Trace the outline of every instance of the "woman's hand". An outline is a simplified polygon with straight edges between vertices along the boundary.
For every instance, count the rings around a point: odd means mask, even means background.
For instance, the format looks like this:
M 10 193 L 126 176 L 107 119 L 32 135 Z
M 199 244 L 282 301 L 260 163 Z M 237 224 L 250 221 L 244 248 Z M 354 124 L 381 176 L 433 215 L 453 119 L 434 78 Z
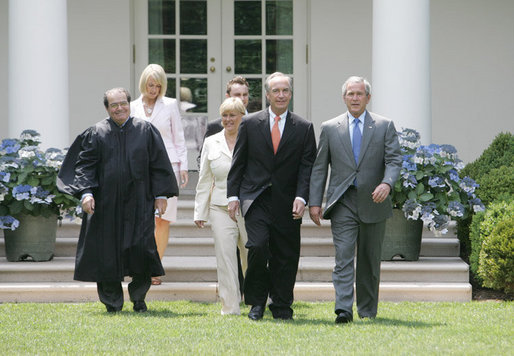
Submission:
M 205 221 L 203 220 L 196 220 L 194 221 L 197 227 L 200 228 L 204 228 L 205 226 Z
M 181 170 L 180 173 L 180 184 L 181 182 L 180 188 L 184 188 L 187 185 L 188 181 L 188 171 L 186 170 Z

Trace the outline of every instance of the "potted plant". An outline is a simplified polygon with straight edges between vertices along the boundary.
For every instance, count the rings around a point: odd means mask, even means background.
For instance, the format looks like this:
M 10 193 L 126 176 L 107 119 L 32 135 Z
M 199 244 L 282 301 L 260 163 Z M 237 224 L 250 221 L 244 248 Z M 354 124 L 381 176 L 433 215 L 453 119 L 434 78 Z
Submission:
M 78 199 L 61 193 L 56 188 L 56 178 L 65 155 L 60 149 L 52 148 L 43 151 L 39 148 L 40 142 L 40 134 L 33 130 L 26 130 L 21 133 L 20 139 L 3 139 L 0 146 L 0 229 L 4 229 L 4 233 L 7 261 L 17 261 L 25 259 L 30 256 L 35 261 L 43 261 L 50 260 L 53 256 L 55 242 L 57 222 L 67 215 L 71 217 L 77 214 Z
M 421 243 L 421 237 L 423 224 L 437 235 L 444 234 L 448 231 L 449 221 L 457 219 L 464 219 L 475 212 L 484 210 L 484 206 L 480 200 L 475 194 L 475 189 L 479 186 L 469 177 L 460 177 L 459 172 L 464 166 L 462 162 L 458 157 L 455 147 L 451 145 L 420 145 L 420 134 L 412 129 L 403 129 L 399 134 L 399 140 L 403 157 L 403 161 L 400 176 L 395 185 L 392 194 L 393 208 L 393 216 L 386 224 L 386 233 L 382 255 L 382 260 L 388 260 L 399 254 L 408 260 L 418 260 Z M 407 236 L 412 231 L 413 237 Z M 406 248 L 410 251 L 401 251 Z

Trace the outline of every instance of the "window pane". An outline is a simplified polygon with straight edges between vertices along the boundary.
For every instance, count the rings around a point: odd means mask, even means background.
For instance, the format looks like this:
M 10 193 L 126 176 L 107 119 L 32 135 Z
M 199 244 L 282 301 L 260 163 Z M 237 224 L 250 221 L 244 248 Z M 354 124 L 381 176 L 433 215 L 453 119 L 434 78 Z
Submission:
M 266 73 L 269 74 L 273 73 L 277 71 L 282 72 L 286 74 L 293 74 L 293 40 L 266 40 Z
M 149 53 L 148 62 L 153 63 L 160 64 L 164 69 L 166 73 L 175 73 L 176 69 L 175 50 L 175 40 L 171 39 L 149 39 Z
M 293 2 L 289 0 L 284 0 L 280 1 L 266 1 L 266 35 L 293 35 L 293 23 L 292 19 L 293 15 Z
M 149 34 L 175 34 L 175 1 L 165 0 L 149 0 L 148 5 L 148 14 Z
M 255 112 L 263 109 L 262 98 L 262 93 L 263 83 L 262 79 L 246 79 L 249 84 L 249 101 L 247 109 L 249 113 Z
M 180 40 L 180 73 L 207 73 L 207 40 L 193 40 Z
M 261 12 L 261 1 L 234 1 L 234 35 L 261 35 L 261 20 L 262 16 Z
M 207 35 L 207 1 L 191 1 L 180 1 L 180 33 L 188 35 Z
M 238 74 L 258 74 L 262 73 L 262 62 L 262 55 L 261 40 L 235 40 L 235 51 L 234 55 L 235 59 L 235 72 Z
M 165 96 L 172 98 L 176 98 L 176 79 L 174 78 L 167 78 L 167 90 L 165 94 Z
M 207 78 L 181 78 L 181 97 L 183 97 L 185 102 L 189 98 L 190 100 L 189 102 L 195 105 L 195 106 L 189 109 L 188 112 L 200 112 L 207 113 Z M 191 96 L 188 98 L 190 92 Z

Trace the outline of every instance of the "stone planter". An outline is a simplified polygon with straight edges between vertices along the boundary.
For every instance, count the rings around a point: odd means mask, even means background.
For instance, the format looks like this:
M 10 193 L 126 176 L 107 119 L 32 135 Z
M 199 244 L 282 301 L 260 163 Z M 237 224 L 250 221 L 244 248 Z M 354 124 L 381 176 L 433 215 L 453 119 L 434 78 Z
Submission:
M 381 257 L 383 261 L 395 260 L 414 261 L 418 261 L 421 245 L 422 233 L 423 227 L 423 223 L 420 219 L 415 221 L 406 219 L 400 209 L 393 209 L 393 216 L 386 221 L 385 233 Z
M 47 261 L 52 259 L 54 254 L 56 237 L 57 223 L 57 215 L 53 215 L 47 218 L 42 216 L 20 215 L 15 217 L 20 223 L 19 227 L 14 231 L 8 230 L 4 230 L 5 247 L 7 260 L 13 262 L 26 260 L 30 257 L 34 261 Z

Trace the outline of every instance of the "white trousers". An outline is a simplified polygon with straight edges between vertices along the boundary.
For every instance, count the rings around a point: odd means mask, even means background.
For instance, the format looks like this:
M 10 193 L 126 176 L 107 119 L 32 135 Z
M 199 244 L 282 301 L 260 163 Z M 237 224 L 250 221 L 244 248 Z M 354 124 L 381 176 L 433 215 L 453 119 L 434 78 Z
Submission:
M 247 234 L 245 229 L 243 217 L 237 215 L 237 223 L 232 220 L 229 216 L 227 206 L 222 206 L 210 205 L 210 215 L 211 225 L 214 237 L 217 266 L 217 271 L 219 290 L 219 295 L 222 305 L 221 314 L 240 314 L 240 304 L 241 298 L 238 275 L 237 246 L 239 248 L 243 274 L 245 274 L 247 266 L 247 250 L 245 246 L 247 239 Z

